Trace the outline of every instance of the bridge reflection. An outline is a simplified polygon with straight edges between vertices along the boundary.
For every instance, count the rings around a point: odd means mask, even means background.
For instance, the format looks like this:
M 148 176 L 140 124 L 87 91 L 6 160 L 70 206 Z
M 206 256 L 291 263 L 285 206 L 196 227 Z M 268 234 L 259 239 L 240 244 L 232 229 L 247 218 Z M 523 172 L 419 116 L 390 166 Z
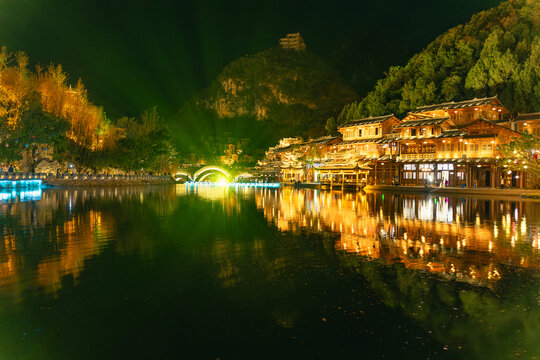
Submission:
M 540 204 L 532 202 L 453 197 L 430 197 L 400 194 L 322 192 L 318 190 L 301 190 L 285 188 L 279 191 L 262 190 L 256 193 L 257 207 L 263 210 L 265 217 L 282 231 L 325 231 L 336 232 L 341 235 L 335 245 L 338 250 L 374 259 L 379 259 L 388 263 L 401 262 L 408 268 L 423 270 L 464 281 L 480 284 L 485 284 L 501 278 L 501 266 L 531 267 L 540 268 L 538 227 L 536 223 L 530 223 L 528 219 L 540 219 Z

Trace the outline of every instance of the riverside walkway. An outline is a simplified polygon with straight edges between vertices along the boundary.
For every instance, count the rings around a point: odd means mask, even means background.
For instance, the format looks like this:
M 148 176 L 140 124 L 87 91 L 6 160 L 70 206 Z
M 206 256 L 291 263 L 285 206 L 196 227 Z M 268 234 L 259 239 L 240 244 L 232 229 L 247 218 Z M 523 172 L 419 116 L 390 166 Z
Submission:
M 116 175 L 100 174 L 96 175 L 80 174 L 64 174 L 42 173 L 6 172 L 0 173 L 0 182 L 21 182 L 39 180 L 45 185 L 53 186 L 66 187 L 93 186 L 111 186 L 134 185 L 163 184 L 170 183 L 174 183 L 174 179 L 170 176 L 160 175 Z

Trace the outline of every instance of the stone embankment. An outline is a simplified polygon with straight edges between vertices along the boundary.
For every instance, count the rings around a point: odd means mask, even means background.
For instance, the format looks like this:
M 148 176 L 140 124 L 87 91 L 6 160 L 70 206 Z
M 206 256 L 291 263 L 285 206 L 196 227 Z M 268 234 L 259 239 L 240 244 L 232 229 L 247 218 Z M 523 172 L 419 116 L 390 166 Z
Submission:
M 0 180 L 28 180 L 41 179 L 44 185 L 59 187 L 80 187 L 103 186 L 117 186 L 146 185 L 170 184 L 175 183 L 173 178 L 169 176 L 159 175 L 82 175 L 69 174 L 33 173 L 0 173 Z
M 484 187 L 478 188 L 446 187 L 442 188 L 436 187 L 410 186 L 375 185 L 368 185 L 362 190 L 367 191 L 384 191 L 425 193 L 447 195 L 451 194 L 458 195 L 496 196 L 516 196 L 526 198 L 540 198 L 540 189 L 517 189 L 519 188 L 504 189 Z

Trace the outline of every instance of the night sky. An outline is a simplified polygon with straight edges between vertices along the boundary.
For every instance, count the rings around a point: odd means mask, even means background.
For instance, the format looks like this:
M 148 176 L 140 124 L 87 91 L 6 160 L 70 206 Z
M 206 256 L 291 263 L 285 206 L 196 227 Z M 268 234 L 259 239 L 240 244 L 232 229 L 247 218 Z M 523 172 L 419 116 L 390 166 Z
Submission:
M 236 58 L 275 46 L 279 38 L 290 32 L 301 32 L 310 51 L 316 53 L 340 71 L 343 76 L 362 96 L 390 65 L 404 64 L 410 56 L 424 47 L 438 35 L 453 26 L 468 21 L 474 13 L 497 5 L 501 0 L 385 0 L 365 2 L 357 0 L 281 0 L 262 2 L 250 0 L 218 1 L 132 0 L 0 0 L 0 43 L 13 51 L 22 50 L 29 54 L 33 63 L 60 63 L 70 75 L 73 84 L 80 76 L 88 87 L 91 101 L 104 106 L 109 117 L 116 118 L 122 115 L 134 115 L 156 104 L 164 114 L 173 114 L 189 98 L 209 84 L 223 67 Z

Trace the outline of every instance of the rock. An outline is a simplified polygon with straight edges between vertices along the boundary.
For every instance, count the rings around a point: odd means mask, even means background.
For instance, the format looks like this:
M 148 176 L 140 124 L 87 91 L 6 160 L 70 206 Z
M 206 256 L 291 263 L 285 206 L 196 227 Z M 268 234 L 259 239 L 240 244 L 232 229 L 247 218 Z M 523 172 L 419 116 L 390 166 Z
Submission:
M 58 168 L 60 168 L 60 164 L 56 161 L 52 161 L 47 159 L 43 159 L 36 165 L 35 170 L 36 173 L 51 173 L 55 174 Z

